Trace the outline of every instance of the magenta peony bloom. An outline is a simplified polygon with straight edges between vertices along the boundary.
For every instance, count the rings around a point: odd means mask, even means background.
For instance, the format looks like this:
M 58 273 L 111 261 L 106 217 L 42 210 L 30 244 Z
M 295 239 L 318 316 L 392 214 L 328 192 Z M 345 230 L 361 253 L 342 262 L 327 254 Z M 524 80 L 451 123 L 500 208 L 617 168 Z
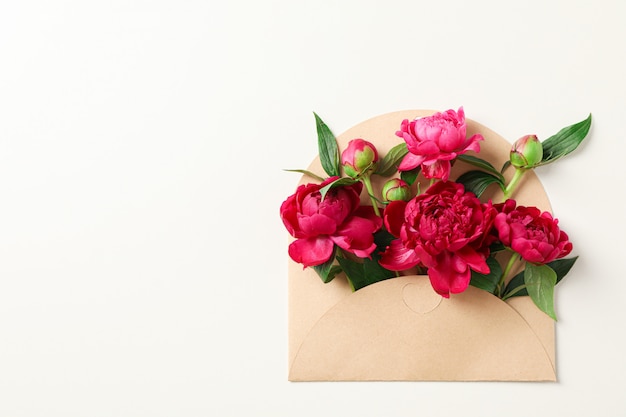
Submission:
M 466 127 L 464 111 L 462 107 L 456 113 L 453 109 L 442 113 L 436 113 L 431 116 L 419 118 L 410 122 L 405 119 L 401 125 L 401 130 L 396 132 L 397 136 L 403 138 L 407 145 L 409 152 L 402 161 L 399 167 L 400 172 L 411 170 L 421 165 L 423 174 L 427 178 L 437 178 L 446 181 L 449 177 L 452 160 L 470 150 L 478 152 L 480 150 L 479 141 L 484 139 L 482 135 L 476 134 L 469 138 L 466 137 Z
M 396 237 L 383 253 L 380 263 L 383 267 L 393 270 L 404 270 L 421 264 L 427 268 L 431 284 L 435 291 L 446 298 L 452 293 L 462 293 L 469 284 L 472 270 L 482 273 L 488 273 L 489 269 L 484 251 L 485 241 L 488 237 L 496 212 L 491 204 L 482 204 L 473 193 L 465 191 L 463 185 L 452 182 L 437 182 L 425 192 L 408 202 L 396 201 L 389 203 L 384 212 L 384 223 L 390 233 Z
M 378 160 L 378 152 L 373 144 L 360 138 L 349 141 L 347 148 L 341 153 L 341 161 L 346 175 L 355 178 L 364 172 L 369 166 L 371 170 Z
M 541 212 L 537 207 L 516 206 L 515 200 L 509 199 L 505 203 L 495 206 L 499 212 L 496 216 L 494 224 L 500 240 L 504 246 L 509 247 L 519 254 L 524 260 L 536 264 L 545 264 L 568 255 L 572 249 L 572 244 L 568 239 L 568 235 L 559 229 L 558 220 L 553 218 L 549 212 Z
M 362 258 L 369 257 L 376 247 L 373 235 L 382 226 L 382 220 L 375 215 L 371 206 L 360 206 L 360 193 L 362 189 L 362 183 L 356 183 L 352 185 L 334 188 L 328 191 L 323 201 L 319 190 L 338 178 L 332 177 L 319 184 L 312 184 L 300 185 L 294 194 L 288 197 L 280 207 L 280 216 L 285 226 L 291 235 L 297 239 L 289 245 L 288 253 L 294 261 L 302 264 L 306 267 L 320 265 L 327 261 L 331 258 L 335 244 L 341 248 Z

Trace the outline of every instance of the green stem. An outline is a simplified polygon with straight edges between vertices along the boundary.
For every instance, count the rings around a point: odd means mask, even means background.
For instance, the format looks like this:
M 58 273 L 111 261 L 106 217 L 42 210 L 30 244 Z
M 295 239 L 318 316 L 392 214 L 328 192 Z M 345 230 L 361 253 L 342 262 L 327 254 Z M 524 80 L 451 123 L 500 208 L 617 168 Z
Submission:
M 526 170 L 522 168 L 516 168 L 516 170 L 513 177 L 509 183 L 506 187 L 504 191 L 504 200 L 506 200 L 510 198 L 517 187 L 522 177 Z
M 365 185 L 367 191 L 371 201 L 375 213 L 379 218 L 380 216 L 380 212 L 378 207 L 377 202 L 374 196 L 373 189 L 371 183 L 370 176 L 368 175 L 363 176 L 361 179 Z
M 513 253 L 506 266 L 504 270 L 498 283 L 497 288 L 498 297 L 502 299 L 502 293 L 504 286 L 504 285 L 506 278 L 510 272 L 511 269 L 515 262 L 517 257 L 515 253 Z
M 517 287 L 508 293 L 504 296 L 502 298 L 503 301 L 508 300 L 506 299 L 510 298 L 517 293 L 527 287 L 526 286 L 525 284 L 524 284 Z

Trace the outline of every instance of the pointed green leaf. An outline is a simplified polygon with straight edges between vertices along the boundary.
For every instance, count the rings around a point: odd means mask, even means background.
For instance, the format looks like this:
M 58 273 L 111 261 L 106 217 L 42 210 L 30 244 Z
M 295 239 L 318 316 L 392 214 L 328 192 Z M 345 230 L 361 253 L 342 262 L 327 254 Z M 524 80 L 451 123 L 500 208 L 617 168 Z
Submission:
M 479 198 L 486 189 L 488 186 L 495 183 L 499 185 L 502 190 L 504 187 L 504 183 L 497 177 L 492 174 L 483 171 L 473 170 L 475 171 L 470 171 L 463 174 L 458 178 L 456 182 L 463 184 L 466 190 L 474 193 Z
M 366 259 L 364 263 L 360 263 L 344 258 L 338 258 L 343 269 L 354 292 L 369 285 L 395 277 L 394 273 L 383 268 L 375 261 Z
M 334 279 L 337 274 L 341 272 L 341 267 L 337 265 L 334 265 L 335 258 L 336 254 L 336 245 L 333 254 L 329 260 L 323 264 L 312 267 L 316 272 L 320 278 L 324 283 L 328 283 Z
M 487 258 L 487 263 L 491 271 L 487 274 L 481 274 L 474 271 L 471 272 L 471 278 L 470 285 L 484 290 L 490 293 L 495 293 L 496 288 L 502 274 L 502 269 L 498 261 L 492 257 Z
M 325 181 L 323 180 L 325 179 L 307 170 L 299 169 L 287 169 L 283 171 L 291 172 L 295 172 L 303 174 L 311 177 L 321 182 Z
M 570 258 L 565 258 L 556 260 L 549 263 L 547 265 L 554 270 L 557 275 L 557 283 L 561 281 L 561 280 L 570 270 L 578 259 L 578 256 Z
M 475 166 L 483 170 L 492 174 L 498 178 L 500 182 L 504 183 L 504 178 L 500 172 L 489 162 L 480 158 L 471 155 L 467 155 L 458 155 L 457 159 Z
M 416 180 L 418 176 L 421 171 L 421 167 L 418 166 L 418 167 L 412 170 L 408 171 L 402 171 L 400 176 L 402 180 L 406 182 L 408 185 L 412 185 Z
M 557 284 L 563 279 L 570 270 L 578 258 L 578 256 L 571 258 L 564 258 L 553 261 L 547 264 L 550 268 L 554 270 L 557 276 L 556 281 Z M 513 293 L 512 292 L 520 287 L 524 287 L 524 272 L 522 271 L 513 277 L 509 282 L 504 292 L 504 298 L 507 298 L 515 296 L 527 296 L 528 294 L 526 288 L 522 288 Z
M 379 161 L 377 169 L 375 174 L 385 177 L 392 176 L 397 170 L 399 164 L 408 152 L 407 148 L 406 143 L 402 143 L 393 147 L 385 156 L 382 161 Z
M 343 177 L 345 178 L 339 178 L 326 185 L 319 190 L 321 195 L 322 199 L 323 200 L 330 189 L 342 186 L 346 186 L 354 184 L 359 181 L 351 178 Z
M 374 234 L 375 242 L 378 248 L 370 255 L 372 259 L 366 258 L 361 261 L 355 261 L 347 258 L 337 257 L 337 259 L 348 279 L 348 280 L 354 291 L 377 282 L 392 278 L 396 276 L 395 272 L 386 269 L 379 264 L 380 257 L 379 252 L 382 252 L 394 238 L 391 234 L 383 230 Z
M 355 291 L 365 286 L 365 277 L 363 264 L 346 258 L 341 257 L 337 257 L 337 260 L 343 271 L 344 272 L 353 291 Z
M 566 127 L 562 129 L 556 134 L 542 142 L 543 150 L 543 158 L 539 165 L 544 165 L 553 162 L 575 150 L 588 134 L 592 120 L 592 115 L 589 114 L 588 118 L 578 123 Z
M 556 284 L 556 272 L 547 265 L 542 265 L 538 266 L 530 263 L 527 263 L 524 273 L 524 281 L 529 295 L 538 308 L 556 321 L 557 320 L 554 308 L 554 287 Z
M 383 228 L 374 234 L 374 241 L 377 247 L 376 253 L 384 251 L 391 243 L 395 238 L 394 236 Z
M 494 242 L 489 248 L 489 252 L 490 254 L 494 254 L 497 252 L 498 252 L 502 251 L 506 249 L 504 245 L 500 242 Z
M 316 123 L 318 138 L 318 145 L 320 161 L 325 172 L 330 176 L 340 176 L 340 161 L 339 152 L 335 136 L 328 127 L 316 113 L 314 113 Z

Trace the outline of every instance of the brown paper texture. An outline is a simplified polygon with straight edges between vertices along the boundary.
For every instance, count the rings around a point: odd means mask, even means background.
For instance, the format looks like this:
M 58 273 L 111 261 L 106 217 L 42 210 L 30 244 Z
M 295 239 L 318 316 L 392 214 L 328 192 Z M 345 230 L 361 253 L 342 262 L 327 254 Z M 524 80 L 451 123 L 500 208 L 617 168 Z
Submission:
M 554 322 L 537 308 L 528 297 L 515 297 L 505 302 L 484 291 L 470 286 L 465 292 L 444 299 L 433 291 L 426 276 L 409 276 L 389 279 L 352 292 L 342 274 L 326 285 L 311 268 L 304 269 L 289 259 L 289 381 L 556 381 Z M 403 120 L 433 114 L 427 110 L 408 110 L 381 115 L 356 125 L 336 138 L 341 152 L 353 138 L 361 138 L 374 143 L 382 157 L 394 146 L 402 142 L 395 134 Z M 467 119 L 467 134 L 481 133 L 484 137 L 479 155 L 499 169 L 508 158 L 511 144 L 489 129 L 469 119 Z M 550 211 L 550 203 L 540 182 L 533 172 L 527 172 L 514 197 L 520 205 L 531 205 Z M 451 179 L 473 168 L 458 161 L 453 167 Z M 324 177 L 317 157 L 307 169 Z M 379 192 L 386 179 L 373 176 L 375 192 Z M 492 186 L 494 201 L 500 201 L 497 188 Z M 315 182 L 312 178 L 304 176 L 299 183 Z M 363 194 L 363 202 L 370 200 Z

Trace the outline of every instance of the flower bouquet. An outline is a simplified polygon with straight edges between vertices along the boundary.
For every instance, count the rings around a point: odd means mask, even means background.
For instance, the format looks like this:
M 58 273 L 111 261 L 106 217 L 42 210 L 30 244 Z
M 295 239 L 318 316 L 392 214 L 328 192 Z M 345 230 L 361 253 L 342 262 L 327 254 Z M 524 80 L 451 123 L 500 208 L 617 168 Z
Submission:
M 365 354 L 353 354 L 329 365 L 326 353 L 328 340 L 346 350 L 344 343 L 370 343 L 392 329 L 398 330 L 382 339 L 399 337 L 401 345 L 414 347 L 401 355 L 403 362 L 412 360 L 418 344 L 432 350 L 444 343 L 454 352 L 477 337 L 527 347 L 515 338 L 525 331 L 539 352 L 539 360 L 532 355 L 523 362 L 546 362 L 554 374 L 554 287 L 565 276 L 578 258 L 571 255 L 572 243 L 550 211 L 550 206 L 533 169 L 556 161 L 575 150 L 589 132 L 591 116 L 541 141 L 534 135 L 524 136 L 511 145 L 488 129 L 466 119 L 462 108 L 443 112 L 410 111 L 393 113 L 375 118 L 336 138 L 319 116 L 315 115 L 320 157 L 307 169 L 292 170 L 304 174 L 300 186 L 281 204 L 280 215 L 292 239 L 288 249 L 290 259 L 290 343 L 290 379 L 371 379 L 554 380 L 551 375 L 488 372 L 460 371 L 457 366 L 429 369 L 425 358 L 407 369 L 383 360 L 382 372 L 362 373 L 380 361 L 381 349 L 394 356 L 404 348 L 382 345 Z M 487 321 L 471 322 L 458 341 L 423 343 L 441 333 L 450 334 L 448 326 L 469 318 L 487 313 Z M 327 294 L 316 284 L 303 284 L 301 275 L 311 275 L 311 271 L 334 289 Z M 384 319 L 391 305 L 401 305 L 394 317 L 409 314 L 402 324 Z M 504 325 L 489 323 L 497 310 L 500 317 L 512 316 Z M 335 327 L 350 314 L 357 320 L 342 324 L 342 332 Z M 316 374 L 320 359 L 330 371 Z M 502 330 L 484 335 L 485 326 Z M 416 319 L 420 322 L 402 330 L 403 325 Z M 436 353 L 419 351 L 422 359 Z M 354 336 L 361 328 L 365 328 L 363 336 Z M 308 305 L 310 311 L 303 312 L 302 305 Z M 373 308 L 385 298 L 388 302 Z M 298 368 L 306 369 L 298 376 Z

